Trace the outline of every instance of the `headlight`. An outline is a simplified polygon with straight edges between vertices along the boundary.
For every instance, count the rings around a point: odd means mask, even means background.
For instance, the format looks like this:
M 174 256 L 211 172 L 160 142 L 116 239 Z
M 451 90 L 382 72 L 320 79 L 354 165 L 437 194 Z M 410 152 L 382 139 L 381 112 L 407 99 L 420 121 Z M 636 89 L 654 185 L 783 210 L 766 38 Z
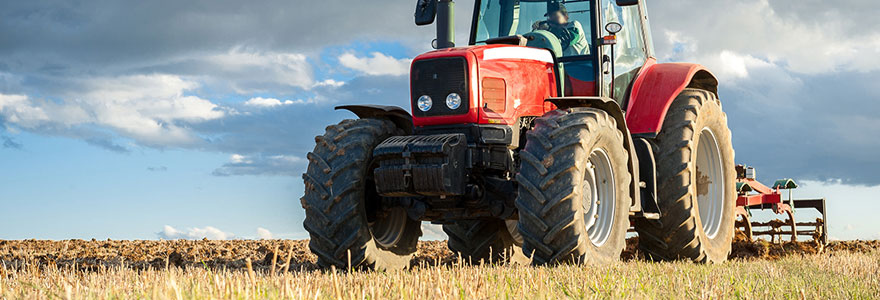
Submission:
M 426 112 L 430 110 L 432 108 L 433 102 L 430 96 L 424 95 L 418 99 L 417 104 L 418 107 L 420 111 Z
M 461 98 L 459 94 L 455 93 L 452 93 L 447 96 L 446 100 L 446 104 L 448 108 L 454 110 L 460 107 L 461 103 Z

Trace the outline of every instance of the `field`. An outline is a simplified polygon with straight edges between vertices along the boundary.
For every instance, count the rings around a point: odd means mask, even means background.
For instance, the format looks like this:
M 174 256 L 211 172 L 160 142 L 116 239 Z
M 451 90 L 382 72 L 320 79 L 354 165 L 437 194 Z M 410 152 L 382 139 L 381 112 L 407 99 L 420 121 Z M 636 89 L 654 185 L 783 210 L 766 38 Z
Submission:
M 445 248 L 445 242 L 422 242 L 410 270 L 390 272 L 344 272 L 315 270 L 315 258 L 308 250 L 306 241 L 0 241 L 0 299 L 27 298 L 277 298 L 439 299 L 458 298 L 476 299 L 491 298 L 519 299 L 524 298 L 786 298 L 880 298 L 880 242 L 835 242 L 824 248 L 808 243 L 771 244 L 766 242 L 736 242 L 730 263 L 718 265 L 700 265 L 688 263 L 651 263 L 638 258 L 638 253 L 627 251 L 622 262 L 608 266 L 568 265 L 553 267 L 528 267 L 514 264 L 494 265 L 471 265 L 460 261 Z M 630 251 L 637 242 L 634 238 L 630 243 Z

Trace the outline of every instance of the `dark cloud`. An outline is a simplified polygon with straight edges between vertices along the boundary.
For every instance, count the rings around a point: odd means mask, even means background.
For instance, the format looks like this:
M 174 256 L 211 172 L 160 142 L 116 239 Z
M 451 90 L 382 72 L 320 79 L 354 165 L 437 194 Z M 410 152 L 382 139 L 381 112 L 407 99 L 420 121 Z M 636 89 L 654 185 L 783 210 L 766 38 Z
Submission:
M 2 135 L 1 137 L 0 135 L 0 140 L 2 140 L 2 147 L 8 149 L 15 149 L 19 150 L 23 148 L 23 145 L 15 140 L 14 138 L 8 136 Z
M 0 58 L 0 64 L 14 70 L 46 74 L 80 74 L 118 72 L 127 69 L 163 64 L 176 59 L 198 57 L 226 51 L 235 47 L 244 46 L 270 51 L 295 52 L 313 52 L 329 45 L 345 45 L 355 40 L 377 40 L 400 41 L 410 44 L 422 43 L 426 48 L 432 39 L 433 27 L 417 27 L 412 24 L 415 1 L 382 1 L 356 2 L 339 0 L 319 1 L 288 1 L 276 0 L 256 2 L 226 1 L 176 1 L 170 0 L 148 1 L 71 1 L 60 3 L 53 1 L 36 0 L 32 1 L 4 1 L 0 6 Z M 470 16 L 472 2 L 459 2 L 460 36 L 463 41 L 467 36 L 462 27 Z
M 874 171 L 880 168 L 880 157 L 876 156 L 880 143 L 875 137 L 880 136 L 880 103 L 874 101 L 880 93 L 880 89 L 874 84 L 880 73 L 804 76 L 797 77 L 802 83 L 791 89 L 783 89 L 783 93 L 767 94 L 774 89 L 766 83 L 772 80 L 772 76 L 756 71 L 748 81 L 738 83 L 733 87 L 722 88 L 721 93 L 733 134 L 738 162 L 751 164 L 757 167 L 762 178 L 769 180 L 786 177 L 823 180 L 842 179 L 847 183 L 875 185 L 880 183 L 880 174 Z

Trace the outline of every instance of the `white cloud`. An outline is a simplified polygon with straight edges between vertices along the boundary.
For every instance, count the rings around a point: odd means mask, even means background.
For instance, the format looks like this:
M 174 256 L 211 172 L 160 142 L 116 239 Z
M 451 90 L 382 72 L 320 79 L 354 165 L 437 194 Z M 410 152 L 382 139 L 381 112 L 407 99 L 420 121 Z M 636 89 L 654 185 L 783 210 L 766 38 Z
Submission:
M 421 227 L 423 235 L 422 234 L 421 240 L 447 240 L 448 236 L 443 230 L 441 225 L 431 224 L 432 223 L 423 222 Z
M 293 104 L 291 100 L 282 101 L 274 98 L 268 98 L 257 97 L 249 99 L 244 104 L 250 106 L 263 107 L 273 107 L 277 106 Z
M 345 81 L 338 81 L 331 79 L 326 79 L 326 80 L 315 83 L 314 87 L 330 87 L 337 88 L 342 86 L 345 85 Z
M 399 76 L 408 74 L 411 61 L 411 59 L 397 59 L 378 52 L 372 52 L 369 57 L 358 57 L 351 53 L 345 53 L 338 58 L 340 63 L 345 67 L 362 72 L 369 75 L 392 75 Z
M 258 228 L 257 229 L 257 238 L 260 239 L 266 240 L 271 239 L 273 239 L 273 234 L 267 229 L 260 227 Z
M 846 71 L 864 71 L 880 70 L 880 30 L 861 24 L 860 18 L 841 16 L 859 13 L 855 5 L 829 5 L 825 8 L 823 3 L 802 4 L 815 9 L 798 11 L 793 9 L 799 5 L 782 1 L 756 0 L 706 2 L 697 0 L 683 0 L 651 6 L 650 11 L 655 16 L 652 22 L 655 32 L 663 33 L 666 39 L 656 39 L 658 54 L 661 59 L 685 59 L 702 63 L 704 58 L 716 57 L 726 51 L 740 54 L 739 58 L 757 57 L 796 73 L 813 74 Z M 746 70 L 737 67 L 730 69 L 733 74 L 743 74 L 749 67 L 746 60 Z M 737 64 L 736 57 L 728 56 L 728 63 Z M 706 24 L 706 26 L 693 26 L 696 24 Z M 725 65 L 709 66 L 717 68 Z M 697 12 L 690 8 L 698 8 Z
M 268 108 L 287 105 L 300 104 L 310 104 L 316 102 L 312 99 L 308 100 L 281 100 L 273 98 L 268 98 L 256 97 L 248 100 L 243 104 L 254 107 Z
M 187 239 L 193 240 L 206 238 L 210 240 L 226 240 L 234 238 L 234 235 L 230 233 L 224 232 L 214 227 L 209 226 L 202 228 L 189 228 L 185 230 L 179 230 L 169 225 L 165 225 L 162 231 L 158 232 L 157 236 L 162 239 L 168 240 Z
M 32 131 L 46 131 L 56 133 L 76 130 L 77 127 L 95 125 L 110 129 L 121 136 L 131 138 L 143 144 L 163 146 L 182 145 L 190 145 L 198 142 L 199 138 L 181 123 L 196 123 L 221 118 L 226 114 L 222 108 L 208 100 L 195 96 L 189 96 L 184 93 L 196 89 L 197 84 L 177 76 L 154 74 L 117 77 L 111 78 L 93 78 L 78 80 L 78 90 L 67 92 L 59 96 L 60 100 L 37 99 L 24 95 L 10 95 L 0 94 L 0 115 L 10 124 Z
M 293 53 L 262 51 L 254 51 L 240 47 L 236 47 L 226 53 L 210 56 L 205 59 L 207 63 L 219 69 L 219 74 L 212 75 L 229 80 L 237 92 L 241 94 L 266 91 L 269 84 L 298 87 L 304 89 L 309 89 L 315 85 L 312 68 L 305 55 L 298 53 Z
M 272 155 L 268 156 L 256 155 L 249 156 L 237 154 L 230 155 L 230 161 L 212 172 L 213 175 L 218 176 L 257 175 L 272 175 L 299 176 L 306 164 L 308 160 L 298 156 L 282 155 Z

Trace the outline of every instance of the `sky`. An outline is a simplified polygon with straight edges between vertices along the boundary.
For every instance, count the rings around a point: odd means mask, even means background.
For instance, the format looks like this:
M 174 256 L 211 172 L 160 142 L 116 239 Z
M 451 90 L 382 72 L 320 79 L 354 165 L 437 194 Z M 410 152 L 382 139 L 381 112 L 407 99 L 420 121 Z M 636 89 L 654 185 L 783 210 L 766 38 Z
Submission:
M 209 1 L 35 1 L 0 1 L 0 239 L 307 238 L 300 203 L 307 154 L 325 127 L 353 115 L 332 110 L 335 105 L 373 103 L 408 107 L 408 69 L 412 58 L 429 50 L 435 27 L 416 27 L 411 18 L 416 1 Z M 880 239 L 880 198 L 880 100 L 880 20 L 874 16 L 880 3 L 869 0 L 751 0 L 729 1 L 672 0 L 647 2 L 658 61 L 665 62 L 693 62 L 707 65 L 721 80 L 719 91 L 733 134 L 737 162 L 756 166 L 759 180 L 768 181 L 790 176 L 802 184 L 794 194 L 798 198 L 827 197 L 832 239 Z M 456 44 L 466 45 L 474 1 L 456 1 Z M 437 227 L 426 227 L 426 238 L 442 238 Z

